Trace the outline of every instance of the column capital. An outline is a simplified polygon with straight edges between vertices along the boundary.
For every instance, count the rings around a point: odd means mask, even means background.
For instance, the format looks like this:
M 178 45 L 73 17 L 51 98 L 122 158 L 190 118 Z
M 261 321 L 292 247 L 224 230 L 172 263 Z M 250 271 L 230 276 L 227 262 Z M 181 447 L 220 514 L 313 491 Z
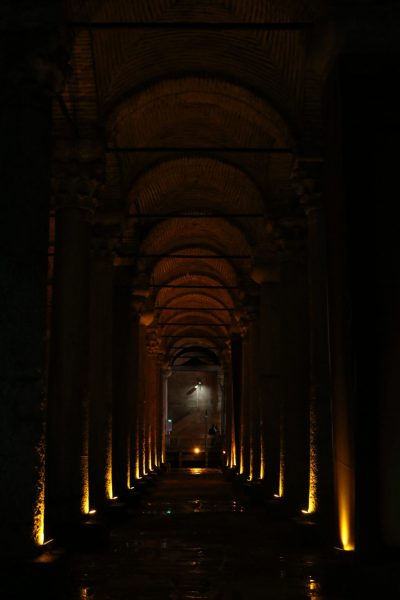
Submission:
M 151 328 L 149 327 L 146 332 L 146 347 L 148 354 L 154 357 L 158 357 L 161 353 L 160 350 L 160 346 L 159 339 L 156 332 L 155 328 Z
M 268 283 L 278 283 L 280 280 L 280 265 L 276 262 L 269 261 L 265 260 L 256 259 L 253 264 L 250 276 L 254 282 L 260 285 Z
M 53 157 L 53 170 L 52 177 L 53 199 L 56 210 L 71 208 L 76 208 L 93 213 L 97 206 L 97 195 L 104 180 L 104 155 L 102 146 L 97 140 L 58 140 L 54 146 Z
M 323 159 L 318 157 L 298 157 L 295 162 L 291 175 L 294 189 L 307 216 L 312 212 L 321 208 L 321 195 L 322 197 L 321 186 L 324 163 Z
M 149 296 L 147 297 L 140 294 L 133 290 L 132 297 L 132 307 L 138 316 L 140 324 L 148 327 L 152 324 L 155 318 L 154 306 L 154 302 L 153 298 Z
M 5 16 L 5 26 L 2 30 L 2 38 L 0 42 L 0 53 L 4 58 L 0 65 L 0 104 L 9 103 L 15 105 L 28 106 L 36 104 L 41 99 L 60 93 L 70 72 L 68 41 L 62 38 L 63 32 L 61 27 L 57 27 L 59 19 L 54 14 L 54 22 L 49 24 L 45 27 L 33 24 L 25 28 L 18 27 L 14 22 L 7 22 L 7 16 Z M 19 20 L 22 24 L 25 20 L 19 15 Z

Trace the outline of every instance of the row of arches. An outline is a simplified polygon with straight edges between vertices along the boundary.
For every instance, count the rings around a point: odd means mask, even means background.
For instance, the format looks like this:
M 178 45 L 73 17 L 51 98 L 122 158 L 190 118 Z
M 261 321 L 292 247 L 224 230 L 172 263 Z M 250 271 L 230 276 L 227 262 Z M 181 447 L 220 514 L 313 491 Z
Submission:
M 3 345 L 4 417 L 2 465 L 9 492 L 1 501 L 10 518 L 5 535 L 15 554 L 43 545 L 48 535 L 64 535 L 95 509 L 100 511 L 117 497 L 126 499 L 138 482 L 167 461 L 168 377 L 193 359 L 218 372 L 218 398 L 223 414 L 224 466 L 251 482 L 264 485 L 266 503 L 275 495 L 295 514 L 320 522 L 331 542 L 352 551 L 363 537 L 370 488 L 380 486 L 376 466 L 372 477 L 358 456 L 369 444 L 360 422 L 362 401 L 357 376 L 365 339 L 358 317 L 362 286 L 357 275 L 367 227 L 359 228 L 357 216 L 362 165 L 353 173 L 354 155 L 366 159 L 366 133 L 362 125 L 375 99 L 361 103 L 366 84 L 362 68 L 368 62 L 353 35 L 353 9 L 325 1 L 153 0 L 149 2 L 51 1 L 35 7 L 29 1 L 18 17 L 9 6 L 5 11 L 5 61 L 1 68 L 3 87 L 0 95 L 5 144 L 1 161 L 7 204 L 2 232 L 4 251 Z M 376 538 L 397 539 L 396 517 L 381 506 L 373 509 Z M 349 76 L 342 62 L 350 46 L 361 54 Z M 371 415 L 367 425 L 387 453 L 391 447 Z M 385 16 L 371 11 L 366 18 L 379 31 Z M 346 91 L 362 83 L 358 104 L 352 104 Z M 385 419 L 397 412 L 389 401 Z

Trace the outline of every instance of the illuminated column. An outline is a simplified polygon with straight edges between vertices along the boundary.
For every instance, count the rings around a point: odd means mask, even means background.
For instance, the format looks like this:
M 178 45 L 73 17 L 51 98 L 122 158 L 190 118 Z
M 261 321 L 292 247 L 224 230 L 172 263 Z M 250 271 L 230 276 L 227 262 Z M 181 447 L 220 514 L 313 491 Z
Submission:
M 221 415 L 220 432 L 221 437 L 220 442 L 218 449 L 220 453 L 225 448 L 226 444 L 226 401 L 225 390 L 224 371 L 222 367 L 217 373 L 217 412 Z
M 159 415 L 161 400 L 161 395 L 160 382 L 161 378 L 160 371 L 161 360 L 159 352 L 159 346 L 157 336 L 155 331 L 148 328 L 147 333 L 147 359 L 145 400 L 146 406 L 146 445 L 147 457 L 146 462 L 147 466 L 147 470 L 152 470 L 159 465 L 159 454 L 158 450 L 159 442 Z
M 296 178 L 297 192 L 304 207 L 308 225 L 308 261 L 310 340 L 310 414 L 309 418 L 310 436 L 310 476 L 308 512 L 314 513 L 330 527 L 333 525 L 333 475 L 332 452 L 332 420 L 329 354 L 326 254 L 326 233 L 323 207 L 317 186 L 321 177 L 322 165 L 320 161 L 302 161 L 297 164 Z
M 164 426 L 164 404 L 163 374 L 164 355 L 161 353 L 157 353 L 157 370 L 156 374 L 157 378 L 156 383 L 157 386 L 156 391 L 155 423 L 156 440 L 155 441 L 156 445 L 155 449 L 156 465 L 159 468 L 164 462 L 163 458 L 164 454 L 163 446 Z
M 169 445 L 169 439 L 167 438 L 168 424 L 168 378 L 171 376 L 172 372 L 171 368 L 162 368 L 162 402 L 161 425 L 161 460 L 163 464 L 166 463 L 166 451 Z
M 157 414 L 157 402 L 158 384 L 157 380 L 158 372 L 158 345 L 154 331 L 148 329 L 147 333 L 146 348 L 146 367 L 145 390 L 145 417 L 146 457 L 145 462 L 147 471 L 153 470 L 155 466 L 157 442 L 156 436 Z
M 246 328 L 246 333 L 243 337 L 242 342 L 241 385 L 240 437 L 239 472 L 243 475 L 250 476 L 251 424 L 251 378 L 250 374 L 251 368 L 248 332 L 248 328 Z
M 113 497 L 112 472 L 112 347 L 113 325 L 113 253 L 107 237 L 107 231 L 101 236 L 92 241 L 91 280 L 89 326 L 89 366 L 88 371 L 89 383 L 89 504 L 91 509 L 101 507 L 105 501 Z
M 236 464 L 236 450 L 235 441 L 234 420 L 233 405 L 232 382 L 231 357 L 230 349 L 226 348 L 224 355 L 223 366 L 224 385 L 223 392 L 223 411 L 224 409 L 223 421 L 224 425 L 222 450 L 225 450 L 226 454 L 222 464 L 230 468 L 234 467 Z
M 115 267 L 113 346 L 113 409 L 112 413 L 113 425 L 113 480 L 114 494 L 119 497 L 124 495 L 131 484 L 132 461 L 135 460 L 136 450 L 136 440 L 135 431 L 136 415 L 135 411 L 138 380 L 139 329 L 138 318 L 132 307 L 131 274 L 129 270 L 123 267 Z
M 284 500 L 295 514 L 308 505 L 309 477 L 309 430 L 308 426 L 309 414 L 309 323 L 307 266 L 304 241 L 301 240 L 290 248 L 281 266 L 282 306 L 282 351 L 283 355 L 282 366 L 282 427 L 285 441 L 283 478 L 284 484 Z
M 132 306 L 138 317 L 135 339 L 136 353 L 135 358 L 136 378 L 134 399 L 135 419 L 135 450 L 134 457 L 135 465 L 134 469 L 135 479 L 147 474 L 151 464 L 151 456 L 150 401 L 147 397 L 151 398 L 150 389 L 151 383 L 148 376 L 149 372 L 149 357 L 147 349 L 150 335 L 150 330 L 146 329 L 152 324 L 154 317 L 152 303 L 147 290 L 140 290 L 136 289 L 132 297 Z
M 2 51 L 4 59 L 0 68 L 0 171 L 1 177 L 0 260 L 1 292 L 0 309 L 0 437 L 1 504 L 0 527 L 2 534 L 1 552 L 7 559 L 26 554 L 43 541 L 45 448 L 44 443 L 44 416 L 46 389 L 44 362 L 44 349 L 46 333 L 46 295 L 48 228 L 50 201 L 51 105 L 52 77 L 57 75 L 56 69 L 41 57 L 42 65 L 48 73 L 41 73 L 38 63 L 38 56 L 50 57 L 57 47 L 51 47 L 42 31 L 37 37 L 32 26 L 29 30 L 29 43 L 25 43 L 23 29 L 9 36 L 2 30 Z M 19 5 L 15 5 L 15 22 L 23 26 Z M 12 17 L 14 6 L 10 4 L 5 7 Z M 49 26 L 56 32 L 57 24 L 49 22 Z M 35 18 L 32 5 L 32 24 Z M 34 48 L 34 36 L 38 45 Z
M 234 455 L 232 455 L 233 466 L 240 467 L 240 456 L 242 443 L 241 428 L 240 424 L 241 420 L 242 388 L 242 336 L 238 333 L 233 333 L 231 340 L 231 362 L 232 384 L 232 423 L 233 437 L 235 442 L 233 450 L 234 450 Z
M 260 479 L 261 467 L 261 424 L 260 374 L 259 363 L 260 363 L 259 346 L 259 334 L 258 329 L 259 325 L 259 321 L 255 319 L 257 315 L 253 312 L 249 328 L 249 358 L 250 362 L 249 366 L 250 370 L 250 430 L 250 476 L 252 480 L 256 480 Z
M 243 340 L 243 363 L 242 396 L 243 400 L 242 407 L 242 418 L 243 446 L 241 471 L 247 475 L 249 480 L 259 479 L 260 469 L 260 410 L 259 399 L 258 338 L 258 324 L 256 320 L 257 312 L 255 305 L 249 305 L 246 310 L 247 316 L 247 321 L 246 334 Z
M 282 367 L 281 332 L 281 295 L 280 274 L 279 267 L 272 265 L 261 265 L 253 268 L 252 277 L 260 286 L 260 309 L 259 332 L 260 374 L 260 420 L 262 424 L 260 438 L 262 450 L 261 462 L 270 494 L 282 494 L 284 482 L 283 477 L 284 441 L 281 435 L 282 431 L 281 422 L 282 405 L 281 374 Z
M 55 535 L 71 534 L 65 527 L 78 520 L 88 509 L 88 391 L 87 386 L 88 324 L 91 223 L 94 206 L 94 194 L 98 184 L 101 167 L 100 152 L 93 143 L 83 141 L 70 146 L 66 144 L 60 145 L 56 152 L 58 170 L 54 177 L 56 209 L 55 255 L 54 266 L 54 293 L 51 354 L 50 364 L 47 438 L 48 442 L 46 494 L 49 512 L 49 523 Z

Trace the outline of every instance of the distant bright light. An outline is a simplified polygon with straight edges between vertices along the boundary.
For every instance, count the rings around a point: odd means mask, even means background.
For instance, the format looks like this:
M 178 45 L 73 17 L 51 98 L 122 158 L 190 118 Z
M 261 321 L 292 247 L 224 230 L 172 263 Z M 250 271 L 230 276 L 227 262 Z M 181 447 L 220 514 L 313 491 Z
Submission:
M 194 452 L 195 454 L 199 454 L 200 452 L 200 448 L 196 447 L 195 449 L 194 447 Z
M 93 509 L 91 510 L 90 510 L 88 514 L 94 514 L 97 512 L 95 511 L 97 510 Z
M 224 450 L 223 449 L 222 454 L 226 455 L 226 451 Z

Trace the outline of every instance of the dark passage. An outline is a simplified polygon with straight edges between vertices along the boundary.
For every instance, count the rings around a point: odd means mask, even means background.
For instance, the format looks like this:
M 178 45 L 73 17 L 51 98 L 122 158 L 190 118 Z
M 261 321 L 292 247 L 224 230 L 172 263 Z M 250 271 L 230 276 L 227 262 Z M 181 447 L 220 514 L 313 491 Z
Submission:
M 323 543 L 312 538 L 306 530 L 277 512 L 277 506 L 258 503 L 246 493 L 244 488 L 232 484 L 219 469 L 188 468 L 174 470 L 161 476 L 142 496 L 140 504 L 119 515 L 119 522 L 114 522 L 108 547 L 101 550 L 74 550 L 67 558 L 61 559 L 62 567 L 49 566 L 57 573 L 53 580 L 53 589 L 48 588 L 52 578 L 45 577 L 47 596 L 73 600 L 131 600 L 135 599 L 186 600 L 204 599 L 227 600 L 273 599 L 280 600 L 341 600 L 354 597 L 348 584 L 342 577 L 338 579 L 332 552 Z

